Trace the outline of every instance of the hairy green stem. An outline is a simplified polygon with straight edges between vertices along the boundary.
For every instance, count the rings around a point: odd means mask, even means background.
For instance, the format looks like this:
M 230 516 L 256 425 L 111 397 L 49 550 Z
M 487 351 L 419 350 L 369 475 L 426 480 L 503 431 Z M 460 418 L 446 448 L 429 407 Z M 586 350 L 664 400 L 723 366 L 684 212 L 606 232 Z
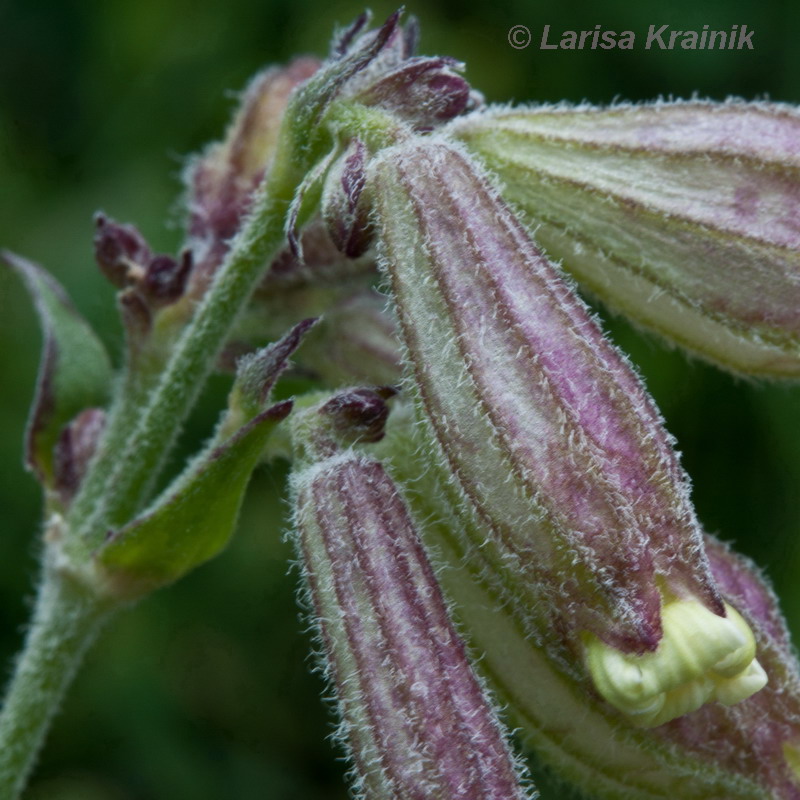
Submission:
M 183 422 L 191 409 L 237 316 L 249 297 L 270 258 L 284 243 L 284 220 L 295 185 L 293 181 L 270 181 L 246 228 L 237 239 L 230 253 L 177 344 L 161 376 L 133 419 L 129 414 L 113 413 L 103 451 L 95 461 L 69 516 L 71 527 L 78 534 L 66 545 L 73 556 L 83 556 L 101 543 L 108 527 L 126 522 L 146 498 Z M 118 407 L 129 413 L 129 404 L 123 401 Z
M 15 800 L 21 793 L 39 752 L 50 723 L 87 649 L 112 611 L 107 602 L 103 603 L 72 579 L 46 566 L 27 640 L 6 693 L 6 698 L 0 717 L 0 800 Z
M 117 399 L 105 438 L 105 444 L 71 510 L 69 529 L 76 532 L 64 539 L 65 554 L 78 566 L 103 539 L 107 526 L 125 519 L 139 507 L 207 376 L 233 322 L 249 296 L 270 257 L 284 242 L 284 219 L 294 186 L 287 180 L 269 188 L 172 353 L 160 378 L 154 383 L 150 392 L 136 392 Z M 85 653 L 110 611 L 108 603 L 46 564 L 31 628 L 7 694 L 0 721 L 0 800 L 13 800 L 22 791 L 51 720 Z
M 333 141 L 317 127 L 312 130 L 306 109 L 308 99 L 302 91 L 292 100 L 268 179 L 264 183 L 250 215 L 211 284 L 174 346 L 166 349 L 160 375 L 158 359 L 143 372 L 132 365 L 118 387 L 102 443 L 65 520 L 59 520 L 57 538 L 48 545 L 34 619 L 0 713 L 0 800 L 13 800 L 21 793 L 52 719 L 86 651 L 115 606 L 92 590 L 91 557 L 111 527 L 126 523 L 141 508 L 234 323 L 271 260 L 285 243 L 285 220 L 297 186 Z M 71 574 L 90 578 L 85 584 L 74 579 Z M 306 93 L 320 92 L 320 87 L 312 86 Z
M 62 556 L 79 571 L 102 540 L 109 526 L 128 520 L 142 504 L 203 384 L 230 329 L 270 259 L 284 243 L 284 220 L 296 183 L 284 171 L 282 180 L 271 180 L 250 219 L 168 359 L 160 377 L 139 386 L 129 379 L 122 384 L 111 414 L 102 449 L 71 508 L 64 532 Z M 53 558 L 46 559 L 31 628 L 8 690 L 0 719 L 0 800 L 13 800 L 21 793 L 52 719 L 86 651 L 112 610 L 108 602 L 52 566 Z

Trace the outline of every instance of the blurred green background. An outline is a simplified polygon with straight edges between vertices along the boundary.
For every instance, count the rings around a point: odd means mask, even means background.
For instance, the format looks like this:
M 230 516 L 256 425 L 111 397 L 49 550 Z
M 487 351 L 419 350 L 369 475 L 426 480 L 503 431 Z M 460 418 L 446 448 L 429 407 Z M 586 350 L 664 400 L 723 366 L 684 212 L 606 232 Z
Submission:
M 233 105 L 233 95 L 257 68 L 299 52 L 324 53 L 332 27 L 350 20 L 363 8 L 356 2 L 214 0 L 0 0 L 0 244 L 43 263 L 57 275 L 119 360 L 120 334 L 111 291 L 92 264 L 92 213 L 100 208 L 119 220 L 136 222 L 157 250 L 172 252 L 181 244 L 180 173 L 184 158 L 221 134 Z M 325 738 L 332 730 L 321 681 L 309 672 L 309 641 L 295 603 L 296 573 L 287 571 L 291 553 L 283 540 L 285 470 L 278 468 L 255 476 L 239 534 L 225 555 L 119 618 L 92 652 L 55 725 L 28 796 L 40 800 L 162 800 L 176 797 L 329 800 L 345 797 L 339 754 Z M 407 7 L 422 19 L 422 52 L 453 55 L 467 62 L 469 79 L 492 101 L 648 99 L 656 96 L 765 97 L 792 102 L 800 101 L 800 6 L 784 3 L 608 0 L 604 3 L 441 0 Z M 640 367 L 681 446 L 702 521 L 761 564 L 781 595 L 790 626 L 800 636 L 800 389 L 737 382 L 611 320 L 612 335 Z M 14 280 L 0 271 L 0 664 L 9 665 L 20 642 L 36 574 L 39 501 L 36 485 L 21 467 L 21 432 L 34 382 L 40 340 L 30 303 Z M 592 28 L 596 25 L 643 34 L 651 23 L 692 30 L 746 24 L 755 31 L 753 51 L 722 52 L 592 51 L 515 50 L 506 42 L 509 27 L 523 23 L 535 31 Z M 204 437 L 226 390 L 224 379 L 215 379 L 189 429 L 189 436 Z M 380 19 L 394 8 L 382 2 L 372 7 Z M 544 798 L 564 797 L 542 780 Z

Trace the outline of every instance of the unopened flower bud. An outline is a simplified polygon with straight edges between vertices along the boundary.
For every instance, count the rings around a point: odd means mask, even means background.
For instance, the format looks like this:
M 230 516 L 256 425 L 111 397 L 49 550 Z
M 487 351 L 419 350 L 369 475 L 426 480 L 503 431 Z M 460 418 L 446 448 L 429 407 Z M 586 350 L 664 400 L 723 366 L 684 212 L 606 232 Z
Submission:
M 190 250 L 185 250 L 177 260 L 169 256 L 163 255 L 156 256 L 150 260 L 141 283 L 141 288 L 143 293 L 150 305 L 156 308 L 174 303 L 182 296 L 189 276 L 193 266 L 193 258 Z
M 95 218 L 96 229 L 94 239 L 95 257 L 99 267 L 108 280 L 117 288 L 125 288 L 141 278 L 152 256 L 150 249 L 144 238 L 135 227 L 117 223 L 98 213 Z
M 708 360 L 738 373 L 778 377 L 800 377 L 800 183 L 798 179 L 800 119 L 796 109 L 778 104 L 731 102 L 721 104 L 692 101 L 607 108 L 557 106 L 516 110 L 500 109 L 456 121 L 449 131 L 463 140 L 503 181 L 503 196 L 522 212 L 547 254 L 557 259 L 589 290 L 631 319 Z
M 356 94 L 354 99 L 367 105 L 376 105 L 391 111 L 418 128 L 426 129 L 450 120 L 464 112 L 470 103 L 470 85 L 458 73 L 464 69 L 464 65 L 452 59 L 419 57 L 409 59 Z
M 414 56 L 418 34 L 416 20 L 412 19 L 403 27 L 395 26 L 384 46 L 368 66 L 350 79 L 341 89 L 341 97 L 369 106 L 381 108 L 406 123 L 419 130 L 426 130 L 442 124 L 472 108 L 478 96 L 460 74 L 465 66 L 453 58 Z M 378 31 L 364 31 L 359 27 L 348 34 L 345 44 L 339 44 L 338 50 L 343 53 L 365 47 L 377 36 Z
M 295 443 L 308 460 L 297 466 L 292 481 L 295 498 L 295 540 L 307 588 L 307 605 L 314 617 L 327 674 L 335 690 L 342 721 L 338 735 L 350 754 L 358 795 L 373 800 L 410 800 L 421 797 L 442 800 L 520 800 L 529 796 L 520 781 L 521 770 L 509 751 L 502 726 L 488 696 L 472 670 L 463 645 L 448 616 L 448 609 L 401 495 L 379 463 L 353 451 L 336 448 L 329 423 L 331 413 L 345 423 L 333 406 L 355 412 L 357 396 L 367 402 L 369 393 L 353 392 L 304 413 L 294 426 Z M 373 421 L 381 399 L 373 393 L 372 401 L 359 404 Z M 351 438 L 344 427 L 337 432 Z
M 392 389 L 387 387 L 379 390 L 365 389 L 357 389 L 339 394 L 321 406 L 318 413 L 329 420 L 338 439 L 344 443 L 353 443 L 357 442 L 372 443 L 379 441 L 383 438 L 389 410 L 385 400 L 397 393 Z
M 739 673 L 754 660 L 739 653 L 746 636 L 728 617 L 704 555 L 702 534 L 689 499 L 688 483 L 655 406 L 625 358 L 607 341 L 593 318 L 468 155 L 442 138 L 405 143 L 378 155 L 369 185 L 375 200 L 383 264 L 389 276 L 411 369 L 418 389 L 418 409 L 436 443 L 432 459 L 454 479 L 463 499 L 490 531 L 480 558 L 489 559 L 498 584 L 510 580 L 531 598 L 531 625 L 565 665 L 583 660 L 587 640 L 596 685 L 624 714 L 636 705 L 626 657 L 650 658 L 654 677 L 645 690 L 642 708 L 663 693 L 665 707 L 679 713 L 704 699 L 665 697 L 671 690 L 689 691 L 729 657 Z M 700 611 L 720 629 L 717 645 L 707 654 L 693 632 Z M 695 650 L 693 666 L 673 653 Z M 664 720 L 650 709 L 652 725 Z M 616 663 L 606 648 L 620 652 Z M 746 683 L 755 692 L 757 680 Z
M 184 250 L 179 259 L 163 254 L 153 254 L 144 237 L 132 226 L 119 224 L 99 213 L 96 217 L 95 256 L 103 274 L 120 290 L 117 298 L 128 341 L 128 351 L 131 363 L 138 360 L 152 330 L 155 317 L 160 309 L 175 303 L 183 296 L 188 279 L 193 267 L 193 258 L 190 250 Z
M 317 71 L 320 62 L 311 58 L 299 58 L 284 68 L 270 68 L 256 76 L 244 93 L 241 106 L 223 142 L 212 147 L 189 166 L 186 179 L 189 189 L 190 218 L 189 232 L 196 265 L 189 292 L 194 296 L 202 292 L 227 252 L 230 239 L 236 234 L 251 203 L 253 192 L 270 167 L 287 103 L 292 91 Z
M 322 215 L 331 238 L 341 253 L 351 258 L 355 258 L 363 254 L 371 244 L 372 232 L 366 204 L 360 201 L 365 181 L 365 165 L 367 157 L 366 146 L 356 138 L 330 170 L 326 179 L 322 197 Z

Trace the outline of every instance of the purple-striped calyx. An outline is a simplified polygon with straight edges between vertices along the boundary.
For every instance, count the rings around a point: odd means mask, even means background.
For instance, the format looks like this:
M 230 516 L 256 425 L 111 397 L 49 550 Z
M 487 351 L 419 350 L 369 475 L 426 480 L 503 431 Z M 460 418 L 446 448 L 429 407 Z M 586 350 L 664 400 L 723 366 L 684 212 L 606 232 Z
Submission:
M 440 138 L 411 141 L 383 151 L 372 165 L 369 190 L 374 198 L 382 259 L 394 296 L 421 417 L 430 430 L 432 460 L 451 475 L 462 501 L 488 530 L 482 557 L 490 560 L 497 583 L 530 598 L 532 629 L 568 670 L 582 663 L 601 695 L 622 714 L 642 725 L 657 725 L 717 698 L 729 703 L 752 694 L 763 686 L 750 630 L 734 610 L 726 610 L 704 554 L 702 533 L 689 499 L 688 483 L 656 408 L 625 358 L 612 346 L 559 271 L 545 257 L 471 157 L 462 148 Z
M 539 244 L 591 291 L 630 318 L 726 369 L 746 374 L 798 378 L 800 372 L 800 116 L 794 107 L 773 103 L 690 101 L 604 108 L 559 106 L 496 109 L 454 122 L 449 132 L 466 143 L 503 182 L 503 196 L 522 211 Z
M 356 793 L 370 800 L 411 800 L 415 798 L 515 800 L 531 797 L 521 781 L 523 771 L 509 751 L 504 731 L 488 694 L 472 670 L 463 644 L 450 619 L 448 609 L 403 497 L 380 463 L 346 445 L 380 438 L 387 411 L 381 393 L 354 389 L 294 416 L 293 439 L 298 458 L 292 479 L 295 508 L 295 540 L 326 673 L 336 693 L 341 720 L 338 734 L 352 761 Z

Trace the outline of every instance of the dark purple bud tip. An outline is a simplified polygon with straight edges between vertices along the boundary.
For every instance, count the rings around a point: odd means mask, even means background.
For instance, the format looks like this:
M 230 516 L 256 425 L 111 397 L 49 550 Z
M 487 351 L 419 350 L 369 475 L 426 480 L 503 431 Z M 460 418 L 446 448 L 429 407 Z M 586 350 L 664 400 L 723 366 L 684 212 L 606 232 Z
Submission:
M 399 30 L 399 22 L 405 10 L 402 6 L 388 16 L 380 28 L 373 32 L 368 32 L 364 37 L 364 48 L 373 52 L 377 55 L 389 44 L 393 43 L 397 37 Z
M 355 21 L 338 36 L 334 40 L 331 47 L 331 54 L 335 57 L 342 57 L 347 53 L 354 41 L 370 22 L 372 14 L 368 11 L 364 11 L 357 17 Z
M 380 441 L 385 433 L 385 424 L 390 410 L 386 403 L 388 386 L 377 390 L 369 389 L 355 389 L 336 396 L 321 407 L 319 413 L 329 417 L 338 435 L 347 440 L 371 443 Z
M 367 105 L 379 106 L 393 112 L 419 128 L 434 126 L 450 120 L 466 111 L 470 103 L 470 86 L 459 73 L 464 66 L 452 59 L 437 57 L 416 57 L 407 59 L 383 74 L 356 93 L 355 99 Z
M 293 399 L 286 399 L 288 400 L 281 401 L 272 406 L 263 415 L 263 419 L 269 419 L 275 422 L 279 422 L 285 419 L 292 411 L 294 404 Z
M 79 487 L 105 427 L 106 416 L 104 410 L 97 408 L 90 408 L 82 412 L 62 430 L 54 450 L 54 471 L 56 487 L 65 503 L 70 501 Z
M 322 216 L 331 239 L 339 251 L 350 258 L 356 258 L 364 254 L 371 244 L 374 232 L 370 219 L 368 205 L 361 199 L 365 183 L 365 167 L 368 156 L 366 145 L 356 138 L 350 144 L 346 152 L 331 168 L 323 191 L 322 208 Z
M 381 63 L 387 59 L 391 60 L 397 42 L 401 40 L 398 24 L 402 8 L 389 16 L 382 26 L 376 30 L 358 33 L 364 25 L 359 18 L 351 30 L 334 43 L 334 56 L 325 65 L 317 76 L 305 85 L 303 98 L 309 123 L 314 124 L 319 122 L 333 99 L 342 92 L 344 87 L 355 78 L 358 85 L 358 74 L 381 69 Z
M 102 272 L 115 287 L 123 288 L 134 282 L 141 276 L 146 264 L 150 261 L 151 253 L 146 241 L 134 226 L 118 224 L 99 212 L 95 217 L 96 230 L 94 238 L 95 258 Z
M 193 258 L 191 250 L 184 250 L 179 260 L 165 255 L 158 255 L 151 259 L 149 263 L 141 284 L 141 290 L 150 304 L 155 307 L 165 306 L 174 303 L 183 295 L 189 275 L 193 265 Z

